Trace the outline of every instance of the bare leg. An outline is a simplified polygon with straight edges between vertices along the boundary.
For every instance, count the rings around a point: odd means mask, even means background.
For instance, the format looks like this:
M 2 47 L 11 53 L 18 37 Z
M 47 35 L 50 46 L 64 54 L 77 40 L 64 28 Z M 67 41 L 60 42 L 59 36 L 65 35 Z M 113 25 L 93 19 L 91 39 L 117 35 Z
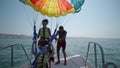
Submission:
M 64 57 L 64 64 L 65 66 L 67 61 L 66 60 L 66 54 L 65 49 L 62 49 Z
M 49 67 L 47 68 L 51 68 L 51 61 L 49 59 L 49 66 L 48 64 Z
M 57 57 L 58 61 L 54 64 L 59 64 L 60 62 L 60 52 L 59 54 L 60 48 L 57 48 Z

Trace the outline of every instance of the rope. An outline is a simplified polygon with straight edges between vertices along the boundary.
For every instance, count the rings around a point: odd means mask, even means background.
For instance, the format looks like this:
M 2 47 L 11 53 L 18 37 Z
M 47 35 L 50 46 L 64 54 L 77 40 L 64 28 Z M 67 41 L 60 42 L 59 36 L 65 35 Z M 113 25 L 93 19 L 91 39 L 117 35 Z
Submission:
M 52 32 L 52 24 L 53 20 L 52 22 L 53 19 L 51 17 L 51 28 L 50 26 Z
M 35 19 L 33 17 L 33 20 L 36 24 L 38 17 L 38 12 L 37 15 Z
M 68 23 L 71 19 L 73 15 L 72 13 L 71 16 L 68 17 L 66 21 L 65 19 L 64 22 L 63 26 L 65 26 L 67 23 L 68 25 Z
M 32 25 L 34 24 L 32 24 L 33 22 L 27 12 L 26 7 L 23 7 L 26 15 L 28 19 L 32 29 L 33 29 Z
M 36 24 L 38 18 L 38 12 L 36 12 L 37 14 L 35 14 L 35 11 L 32 11 L 32 13 L 30 13 L 29 11 L 27 11 L 27 8 L 24 6 L 24 10 L 27 17 L 28 19 L 32 29 L 34 29 L 34 27 L 33 27 L 33 23 Z M 35 14 L 35 15 L 34 14 Z M 34 16 L 33 15 L 34 15 Z M 36 15 L 36 16 L 35 16 Z
M 36 29 L 39 29 L 39 27 L 41 27 L 42 23 L 40 22 L 40 23 Z M 40 19 L 44 19 L 44 16 L 41 16 L 41 18 Z M 41 21 L 41 20 L 40 20 Z

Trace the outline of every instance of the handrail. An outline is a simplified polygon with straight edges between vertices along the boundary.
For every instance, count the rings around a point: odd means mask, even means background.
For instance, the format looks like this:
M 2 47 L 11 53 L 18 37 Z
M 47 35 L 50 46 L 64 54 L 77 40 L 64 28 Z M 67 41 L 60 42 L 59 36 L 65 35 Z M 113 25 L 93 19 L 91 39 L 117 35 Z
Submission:
M 14 66 L 13 61 L 14 63 L 13 57 L 14 53 L 13 55 L 13 47 L 16 46 L 21 46 L 27 58 L 31 65 L 31 60 L 30 60 L 24 47 L 22 44 L 12 44 L 14 45 L 10 45 L 0 48 L 0 51 L 4 49 L 10 48 L 11 46 L 11 66 L 12 68 Z
M 109 64 L 110 65 L 114 65 L 114 68 L 118 68 L 117 67 L 114 63 L 109 63 L 105 64 L 104 52 L 102 46 L 97 43 L 93 42 L 89 42 L 87 52 L 85 63 L 85 67 L 87 64 L 86 65 L 87 62 L 89 51 L 91 44 L 95 45 L 94 46 L 94 50 L 95 54 L 94 52 L 95 60 L 95 68 L 99 67 L 97 65 L 97 55 L 96 46 L 98 46 L 100 48 L 102 60 L 102 68 L 107 68 Z
M 112 63 L 113 62 L 108 62 L 107 64 L 106 62 L 105 68 L 108 68 L 109 65 L 113 65 L 114 68 L 117 68 L 116 64 Z

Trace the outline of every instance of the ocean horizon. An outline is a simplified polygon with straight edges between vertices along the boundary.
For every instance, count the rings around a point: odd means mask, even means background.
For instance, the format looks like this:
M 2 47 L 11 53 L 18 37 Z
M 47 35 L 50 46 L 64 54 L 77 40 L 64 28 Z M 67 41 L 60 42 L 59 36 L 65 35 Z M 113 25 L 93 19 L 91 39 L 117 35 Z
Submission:
M 19 34 L 10 34 L 4 33 L 0 33 L 0 38 L 11 38 L 12 39 L 17 38 L 21 39 L 19 38 L 32 38 L 34 36 L 32 35 Z M 80 37 L 76 36 L 78 37 L 72 36 L 67 36 L 67 38 L 89 38 L 87 39 L 91 38 L 96 39 L 94 38 L 101 39 L 120 39 L 119 37 L 115 38 L 117 37 Z

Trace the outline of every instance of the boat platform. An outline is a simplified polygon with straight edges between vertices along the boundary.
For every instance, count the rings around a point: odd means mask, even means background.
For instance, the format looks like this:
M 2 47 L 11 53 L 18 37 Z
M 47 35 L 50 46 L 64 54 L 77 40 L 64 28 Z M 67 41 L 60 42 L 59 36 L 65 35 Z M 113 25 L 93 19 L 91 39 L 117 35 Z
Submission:
M 62 57 L 60 60 L 60 64 L 55 65 L 55 63 L 51 63 L 51 68 L 93 68 L 93 66 L 89 63 L 87 62 L 85 67 L 85 60 L 82 56 L 78 55 L 74 55 L 74 56 L 67 57 L 67 65 L 64 65 L 64 59 Z M 29 62 L 26 62 L 26 63 L 20 66 L 19 68 L 31 68 L 31 66 Z M 56 60 L 55 61 L 56 63 Z

